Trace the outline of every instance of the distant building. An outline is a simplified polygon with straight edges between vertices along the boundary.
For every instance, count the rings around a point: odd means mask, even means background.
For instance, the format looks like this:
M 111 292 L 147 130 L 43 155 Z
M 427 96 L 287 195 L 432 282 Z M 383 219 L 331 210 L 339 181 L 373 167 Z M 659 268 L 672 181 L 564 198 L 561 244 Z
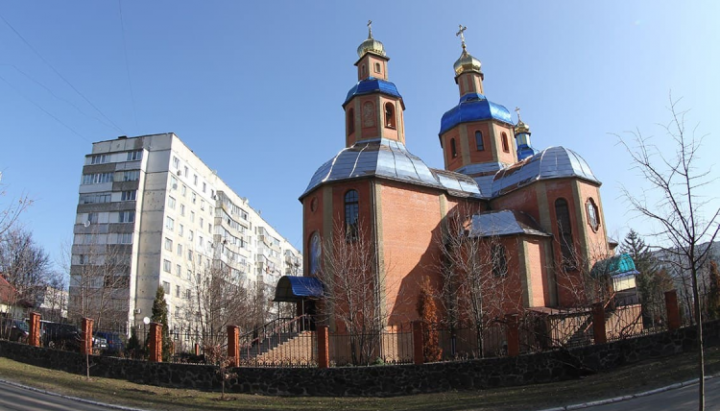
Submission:
M 98 317 L 102 328 L 127 331 L 127 327 L 142 323 L 144 317 L 149 317 L 158 286 L 163 286 L 170 313 L 170 323 L 179 326 L 179 317 L 189 297 L 194 276 L 214 263 L 230 270 L 240 286 L 268 294 L 281 276 L 294 272 L 301 264 L 300 253 L 253 209 L 246 198 L 239 196 L 222 181 L 219 176 L 173 133 L 126 137 L 93 143 L 92 152 L 85 157 L 80 187 L 72 250 L 69 314 L 71 318 L 83 315 Z

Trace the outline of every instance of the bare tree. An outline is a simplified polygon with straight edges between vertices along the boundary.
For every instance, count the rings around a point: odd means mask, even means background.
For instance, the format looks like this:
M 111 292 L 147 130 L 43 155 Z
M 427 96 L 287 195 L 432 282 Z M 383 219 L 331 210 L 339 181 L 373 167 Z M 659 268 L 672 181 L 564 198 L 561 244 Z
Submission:
M 7 192 L 5 188 L 5 184 L 2 183 L 2 172 L 0 172 L 0 236 L 4 236 L 6 232 L 12 229 L 21 214 L 32 204 L 32 201 L 24 192 L 17 198 L 10 199 L 6 202 L 2 200 L 7 200 Z
M 686 130 L 686 111 L 680 111 L 677 106 L 678 101 L 670 98 L 670 103 L 671 122 L 664 126 L 666 136 L 676 149 L 670 152 L 661 150 L 653 144 L 638 131 L 634 132 L 628 140 L 620 138 L 620 142 L 631 156 L 634 166 L 646 183 L 652 196 L 660 197 L 659 201 L 649 201 L 646 196 L 624 189 L 624 194 L 639 214 L 658 224 L 661 228 L 659 234 L 666 238 L 670 244 L 664 251 L 677 257 L 674 262 L 681 269 L 690 273 L 692 289 L 695 322 L 697 329 L 698 369 L 699 375 L 699 410 L 705 410 L 704 358 L 702 326 L 702 316 L 698 286 L 698 273 L 707 260 L 711 245 L 720 230 L 718 219 L 720 210 L 700 195 L 701 188 L 714 181 L 709 170 L 700 170 L 698 162 L 704 136 L 696 136 L 696 129 Z
M 36 244 L 30 232 L 20 228 L 15 227 L 0 235 L 0 270 L 8 281 L 17 289 L 19 299 L 35 304 L 38 299 L 38 291 L 48 283 L 49 277 L 50 260 L 48 255 L 43 248 Z
M 355 225 L 346 229 L 343 221 L 336 219 L 333 225 L 333 235 L 331 239 L 325 239 L 322 250 L 322 268 L 318 274 L 325 287 L 325 297 L 318 311 L 319 319 L 329 323 L 333 321 L 350 337 L 351 357 L 353 364 L 368 364 L 374 355 L 378 355 L 378 348 L 382 331 L 388 319 L 388 310 L 383 299 L 387 285 L 386 265 L 384 261 L 377 258 L 368 228 L 361 219 Z

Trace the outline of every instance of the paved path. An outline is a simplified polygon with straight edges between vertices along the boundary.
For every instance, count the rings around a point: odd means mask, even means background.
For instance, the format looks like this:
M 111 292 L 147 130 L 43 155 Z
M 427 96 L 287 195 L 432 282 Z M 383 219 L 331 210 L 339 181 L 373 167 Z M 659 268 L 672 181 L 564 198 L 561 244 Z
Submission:
M 130 408 L 124 408 L 113 406 L 108 406 L 87 401 L 79 401 L 74 399 L 48 394 L 40 390 L 26 388 L 0 381 L 0 410 L 27 411 L 65 411 L 69 410 L 84 411 L 103 411 L 123 409 L 130 410 Z

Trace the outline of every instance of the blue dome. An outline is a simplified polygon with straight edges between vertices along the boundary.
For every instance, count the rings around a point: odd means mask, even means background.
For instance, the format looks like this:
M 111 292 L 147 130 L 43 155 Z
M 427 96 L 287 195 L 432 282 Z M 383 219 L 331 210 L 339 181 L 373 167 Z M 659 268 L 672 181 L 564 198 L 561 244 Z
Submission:
M 379 92 L 402 99 L 402 97 L 398 91 L 394 83 L 372 77 L 360 81 L 350 89 L 344 102 L 343 107 L 355 96 Z
M 550 147 L 524 160 L 497 172 L 492 183 L 492 197 L 498 196 L 540 180 L 573 177 L 583 179 L 597 184 L 601 184 L 594 175 L 586 161 L 573 151 L 562 147 Z
M 511 114 L 504 106 L 491 102 L 486 99 L 484 95 L 476 93 L 469 93 L 462 96 L 458 105 L 448 111 L 442 116 L 440 134 L 442 134 L 461 123 L 482 120 L 494 119 L 513 125 Z

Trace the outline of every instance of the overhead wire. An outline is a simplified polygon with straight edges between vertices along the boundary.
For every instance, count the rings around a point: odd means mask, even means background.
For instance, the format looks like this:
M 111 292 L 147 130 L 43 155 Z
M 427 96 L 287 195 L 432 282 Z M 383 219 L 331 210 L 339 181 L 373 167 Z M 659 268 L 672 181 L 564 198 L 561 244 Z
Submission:
M 0 19 L 26 44 L 35 55 L 39 58 L 59 77 L 74 91 L 81 97 L 119 131 L 124 134 L 124 131 L 107 116 L 69 81 L 28 42 L 0 13 Z
M 136 107 L 134 94 L 132 82 L 130 73 L 125 32 L 123 15 L 122 10 L 121 0 L 118 0 L 120 22 L 121 24 L 121 28 L 123 47 L 125 62 L 126 71 L 128 80 L 130 94 L 132 107 L 133 111 L 133 117 L 135 124 L 136 128 L 139 128 L 137 120 Z

